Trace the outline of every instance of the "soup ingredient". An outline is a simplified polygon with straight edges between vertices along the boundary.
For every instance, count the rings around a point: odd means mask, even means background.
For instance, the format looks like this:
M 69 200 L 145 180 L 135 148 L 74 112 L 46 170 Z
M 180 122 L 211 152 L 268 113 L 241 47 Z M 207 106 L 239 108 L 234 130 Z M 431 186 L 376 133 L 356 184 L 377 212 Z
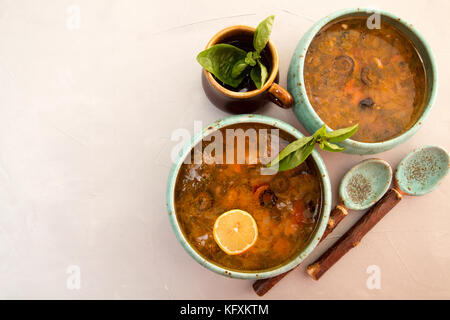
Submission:
M 333 70 L 341 74 L 346 75 L 351 75 L 353 72 L 354 66 L 354 62 L 352 58 L 346 55 L 342 55 L 335 58 L 335 60 L 333 64 Z
M 210 193 L 208 192 L 201 192 L 197 195 L 196 199 L 197 205 L 200 211 L 203 211 L 208 209 L 212 207 L 213 203 L 213 199 Z
M 373 100 L 369 97 L 364 99 L 359 102 L 359 106 L 363 109 L 372 107 L 374 104 Z
M 229 85 L 236 89 L 248 74 L 257 88 L 261 88 L 265 83 L 269 75 L 267 67 L 261 62 L 261 52 L 266 46 L 269 40 L 274 20 L 273 14 L 262 21 L 256 28 L 253 39 L 253 46 L 255 50 L 248 52 L 229 44 L 217 44 L 199 53 L 196 60 L 208 71 L 225 84 Z
M 310 137 L 304 137 L 293 142 L 283 149 L 276 158 L 269 163 L 268 168 L 278 164 L 278 171 L 284 171 L 292 169 L 296 167 L 306 160 L 306 159 L 314 149 L 315 144 L 318 143 L 320 148 L 326 151 L 335 152 L 339 152 L 345 149 L 333 143 L 336 142 L 341 142 L 350 137 L 358 130 L 358 124 L 354 125 L 354 126 L 337 130 L 327 133 L 325 125 L 319 129 Z
M 266 190 L 262 191 L 260 195 L 259 196 L 259 201 L 261 206 L 271 208 L 275 206 L 278 199 L 274 192 L 271 190 L 267 188 Z
M 361 69 L 361 71 L 360 78 L 362 83 L 368 86 L 370 86 L 378 84 L 380 79 L 380 72 L 376 72 L 373 67 L 366 66 Z
M 336 130 L 359 122 L 359 129 L 352 139 L 363 142 L 380 142 L 395 138 L 409 129 L 418 121 L 426 105 L 428 92 L 426 71 L 421 58 L 412 41 L 399 29 L 389 22 L 388 18 L 381 20 L 380 28 L 368 29 L 366 23 L 367 17 L 348 17 L 334 21 L 322 28 L 312 40 L 305 57 L 303 77 L 304 85 L 309 101 L 317 114 L 328 127 Z
M 219 216 L 216 220 L 213 231 L 215 241 L 222 250 L 229 255 L 233 255 L 242 254 L 254 245 L 258 236 L 258 229 L 255 219 L 247 212 L 239 209 L 235 209 L 226 212 Z
M 277 177 L 271 181 L 270 186 L 274 192 L 285 192 L 289 187 L 289 179 L 286 179 L 280 176 Z

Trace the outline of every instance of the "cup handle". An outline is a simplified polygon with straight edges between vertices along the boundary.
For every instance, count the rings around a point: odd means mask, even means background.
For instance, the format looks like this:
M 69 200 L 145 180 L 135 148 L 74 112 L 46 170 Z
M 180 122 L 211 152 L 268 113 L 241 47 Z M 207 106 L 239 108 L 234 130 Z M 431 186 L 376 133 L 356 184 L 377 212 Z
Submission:
M 270 87 L 268 91 L 268 93 L 270 100 L 279 106 L 285 109 L 291 108 L 293 104 L 293 99 L 289 92 L 285 89 L 276 83 L 274 81 Z

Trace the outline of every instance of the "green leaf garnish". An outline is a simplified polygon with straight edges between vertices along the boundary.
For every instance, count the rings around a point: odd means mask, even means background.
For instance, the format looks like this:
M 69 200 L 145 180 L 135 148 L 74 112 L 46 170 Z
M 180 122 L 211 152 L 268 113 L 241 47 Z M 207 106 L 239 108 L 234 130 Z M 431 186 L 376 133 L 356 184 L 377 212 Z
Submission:
M 268 76 L 268 72 L 266 67 L 261 63 L 259 59 L 258 58 L 257 63 L 258 65 L 251 69 L 250 76 L 253 81 L 258 89 L 262 88 L 262 87 L 266 81 Z
M 330 132 L 326 134 L 327 141 L 335 143 L 335 142 L 339 142 L 343 141 L 353 135 L 358 129 L 358 124 L 354 125 L 355 126 L 340 129 Z
M 322 140 L 319 145 L 319 147 L 323 150 L 331 152 L 340 152 L 344 150 L 346 150 L 345 149 L 335 144 L 329 142 L 325 140 Z
M 246 75 L 241 73 L 239 77 L 233 77 L 232 73 L 234 65 L 239 61 L 245 59 L 247 53 L 243 50 L 228 44 L 219 44 L 213 46 L 210 48 L 199 53 L 196 60 L 208 71 L 215 75 L 219 80 L 233 87 L 237 87 Z
M 274 16 L 272 15 L 261 22 L 256 29 L 253 38 L 254 51 L 247 52 L 232 45 L 226 44 L 217 44 L 199 53 L 196 60 L 201 64 L 204 69 L 211 73 L 222 82 L 235 88 L 237 88 L 244 78 L 249 75 L 258 89 L 263 87 L 268 77 L 268 72 L 267 67 L 262 64 L 260 52 L 264 49 L 269 39 L 273 24 Z
M 318 143 L 320 148 L 326 151 L 335 152 L 341 152 L 345 149 L 331 142 L 340 142 L 352 136 L 358 130 L 358 125 L 351 127 L 337 130 L 330 132 L 326 132 L 326 127 L 325 125 L 319 129 L 311 136 L 307 137 L 303 137 L 291 143 L 282 150 L 275 159 L 273 159 L 266 167 L 271 167 L 278 164 L 278 171 L 286 171 L 294 168 L 304 162 L 314 149 L 316 143 Z
M 269 40 L 274 20 L 275 15 L 271 15 L 262 21 L 257 27 L 255 31 L 253 41 L 253 45 L 256 51 L 256 52 L 260 53 L 265 47 L 267 43 Z
M 305 145 L 313 140 L 312 136 L 308 137 L 304 137 L 297 140 L 291 143 L 282 150 L 275 159 L 271 161 L 271 163 L 267 166 L 272 166 L 279 162 L 285 158 L 290 154 L 295 151 L 301 148 Z
M 249 66 L 245 61 L 245 59 L 242 59 L 235 63 L 235 64 L 232 69 L 232 71 L 231 76 L 234 78 L 238 78 L 245 70 Z
M 321 128 L 316 131 L 313 135 L 314 138 L 321 137 L 325 135 L 326 135 L 327 131 L 326 130 L 326 125 L 323 125 Z
M 279 171 L 286 171 L 292 169 L 296 167 L 306 160 L 306 159 L 314 149 L 315 143 L 308 143 L 301 148 L 289 154 L 287 157 L 280 161 L 279 166 Z
M 253 67 L 254 66 L 258 63 L 257 62 L 253 54 L 253 52 L 248 52 L 245 58 L 245 63 L 246 63 L 251 66 Z

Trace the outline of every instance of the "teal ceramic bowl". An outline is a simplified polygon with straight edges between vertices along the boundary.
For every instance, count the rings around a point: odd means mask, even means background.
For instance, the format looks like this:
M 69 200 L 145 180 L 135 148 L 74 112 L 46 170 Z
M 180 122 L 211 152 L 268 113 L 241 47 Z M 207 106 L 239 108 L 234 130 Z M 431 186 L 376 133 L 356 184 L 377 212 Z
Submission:
M 318 244 L 320 240 L 328 222 L 332 197 L 329 177 L 324 163 L 318 152 L 314 151 L 311 155 L 316 165 L 321 177 L 322 191 L 322 204 L 321 213 L 315 229 L 309 241 L 302 251 L 293 259 L 278 267 L 260 272 L 244 272 L 222 267 L 207 260 L 190 245 L 184 235 L 178 223 L 175 211 L 174 198 L 176 180 L 180 168 L 184 160 L 190 153 L 192 148 L 204 138 L 216 130 L 230 125 L 242 123 L 259 123 L 273 126 L 297 138 L 304 137 L 299 131 L 290 125 L 282 121 L 270 117 L 259 115 L 238 115 L 225 118 L 215 122 L 209 126 L 193 138 L 190 144 L 185 146 L 179 153 L 177 158 L 170 172 L 168 181 L 166 198 L 169 217 L 173 230 L 177 238 L 183 247 L 188 253 L 192 257 L 200 264 L 210 270 L 222 275 L 234 278 L 245 279 L 259 279 L 272 277 L 288 271 L 296 266 L 304 260 L 313 250 Z
M 319 117 L 314 110 L 308 99 L 303 78 L 305 57 L 310 44 L 314 37 L 323 27 L 329 23 L 342 18 L 354 16 L 369 16 L 375 13 L 380 14 L 382 20 L 387 21 L 404 33 L 414 44 L 423 60 L 426 70 L 428 78 L 428 90 L 427 101 L 424 111 L 418 121 L 409 130 L 398 136 L 392 139 L 380 142 L 372 143 L 359 142 L 350 139 L 338 144 L 347 149 L 343 152 L 354 154 L 373 154 L 383 152 L 393 148 L 411 138 L 419 129 L 423 124 L 429 113 L 436 96 L 437 88 L 437 71 L 434 59 L 430 48 L 425 40 L 413 26 L 396 16 L 388 12 L 371 8 L 356 8 L 354 9 L 347 9 L 330 14 L 316 23 L 304 34 L 295 50 L 291 60 L 288 75 L 288 90 L 294 98 L 294 105 L 293 110 L 296 116 L 307 130 L 312 133 L 324 125 L 324 123 Z

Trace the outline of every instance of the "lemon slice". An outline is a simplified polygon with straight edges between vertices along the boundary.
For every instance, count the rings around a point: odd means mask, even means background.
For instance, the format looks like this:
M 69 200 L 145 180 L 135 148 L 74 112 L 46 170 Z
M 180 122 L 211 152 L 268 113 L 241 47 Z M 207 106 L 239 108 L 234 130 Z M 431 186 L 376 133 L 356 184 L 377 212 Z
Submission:
M 256 222 L 252 216 L 248 212 L 238 209 L 234 209 L 224 213 L 217 218 L 214 225 L 213 232 L 214 238 L 219 247 L 226 253 L 229 255 L 235 255 L 243 253 L 254 245 L 258 236 L 258 230 Z

